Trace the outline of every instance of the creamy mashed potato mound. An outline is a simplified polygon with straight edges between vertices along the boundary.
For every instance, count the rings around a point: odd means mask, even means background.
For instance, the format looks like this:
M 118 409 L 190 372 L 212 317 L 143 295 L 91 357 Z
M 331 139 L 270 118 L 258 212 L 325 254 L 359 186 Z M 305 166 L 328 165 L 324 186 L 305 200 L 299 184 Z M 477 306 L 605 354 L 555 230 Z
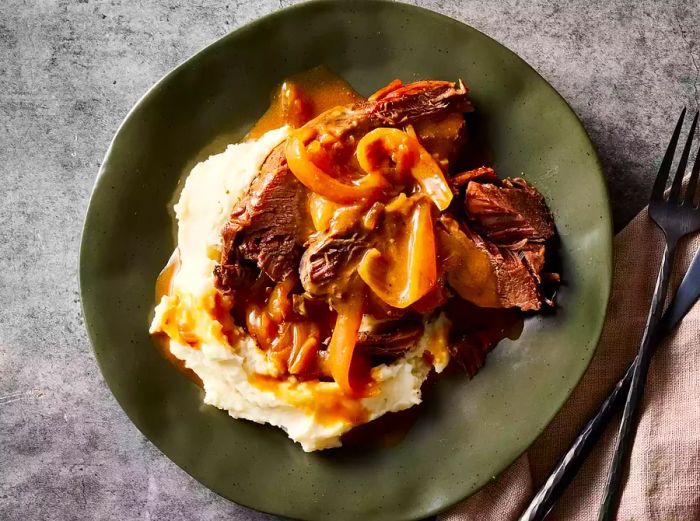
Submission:
M 443 342 L 435 342 L 434 336 L 445 330 L 442 316 L 426 326 L 424 335 L 406 355 L 390 364 L 383 364 L 372 369 L 372 376 L 376 383 L 376 393 L 363 399 L 344 396 L 335 382 L 297 381 L 294 376 L 280 377 L 274 364 L 270 363 L 251 337 L 236 327 L 231 335 L 217 312 L 218 295 L 213 273 L 221 251 L 220 233 L 236 203 L 242 198 L 270 151 L 287 137 L 289 128 L 283 127 L 268 132 L 255 141 L 231 145 L 223 152 L 212 156 L 195 166 L 188 177 L 175 210 L 178 223 L 178 244 L 180 265 L 172 280 L 170 294 L 163 296 L 156 308 L 150 332 L 168 334 L 170 352 L 201 378 L 205 392 L 204 403 L 226 410 L 231 416 L 280 427 L 307 452 L 341 445 L 341 435 L 355 426 L 372 420 L 388 412 L 406 409 L 421 402 L 421 386 L 431 368 L 430 358 L 437 371 L 442 371 L 449 359 L 447 352 L 431 352 L 431 358 L 423 355 Z

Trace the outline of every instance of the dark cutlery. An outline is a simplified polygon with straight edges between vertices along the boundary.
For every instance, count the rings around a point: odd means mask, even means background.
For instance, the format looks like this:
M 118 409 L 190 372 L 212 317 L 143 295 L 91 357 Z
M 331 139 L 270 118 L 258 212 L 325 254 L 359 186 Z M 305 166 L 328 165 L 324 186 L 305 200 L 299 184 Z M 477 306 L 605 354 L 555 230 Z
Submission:
M 667 240 L 667 245 L 640 352 L 593 417 L 588 422 L 533 499 L 528 507 L 520 516 L 519 521 L 532 521 L 544 519 L 576 474 L 590 451 L 616 412 L 621 408 L 641 359 L 646 366 L 637 378 L 642 380 L 641 389 L 638 383 L 635 391 L 641 394 L 652 350 L 666 333 L 673 329 L 700 296 L 700 252 L 696 253 L 695 257 L 679 288 L 677 294 L 663 318 L 659 319 L 662 310 L 663 298 L 658 297 L 659 289 L 666 293 L 672 258 L 678 239 L 684 235 L 700 228 L 700 211 L 692 204 L 700 168 L 700 157 L 696 158 L 683 201 L 678 197 L 698 117 L 696 114 L 667 202 L 662 198 L 685 113 L 684 108 L 675 130 L 660 169 L 653 191 L 650 206 L 650 215 L 664 230 Z M 658 210 L 674 204 L 683 209 L 668 211 Z M 627 414 L 627 430 L 632 423 L 633 408 Z M 609 505 L 616 505 L 616 501 L 611 501 Z M 672 221 L 681 224 L 667 224 Z M 677 216 L 670 218 L 669 213 Z M 640 358 L 645 353 L 645 359 Z
M 665 199 L 665 189 L 685 113 L 684 109 L 679 120 L 657 176 L 653 189 L 648 211 L 650 217 L 665 234 L 666 246 L 644 334 L 638 355 L 638 359 L 633 369 L 629 392 L 627 396 L 610 471 L 604 493 L 604 497 L 599 513 L 598 521 L 611 521 L 615 517 L 618 503 L 621 484 L 626 462 L 633 444 L 640 404 L 643 396 L 646 378 L 651 359 L 652 346 L 659 342 L 660 331 L 659 324 L 668 287 L 676 247 L 678 242 L 682 237 L 700 229 L 700 210 L 694 202 L 698 175 L 700 171 L 700 150 L 697 155 L 684 197 L 681 197 L 681 187 L 698 119 L 698 113 L 695 114 L 667 199 Z
M 623 377 L 619 380 L 598 410 L 583 427 L 567 452 L 560 460 L 548 478 L 531 501 L 528 507 L 519 517 L 519 521 L 539 521 L 544 519 L 578 472 L 590 452 L 612 419 L 623 407 L 632 377 L 633 368 L 636 358 L 628 367 Z M 698 250 L 673 300 L 665 313 L 660 326 L 662 330 L 660 338 L 671 332 L 697 301 L 700 296 L 700 250 Z

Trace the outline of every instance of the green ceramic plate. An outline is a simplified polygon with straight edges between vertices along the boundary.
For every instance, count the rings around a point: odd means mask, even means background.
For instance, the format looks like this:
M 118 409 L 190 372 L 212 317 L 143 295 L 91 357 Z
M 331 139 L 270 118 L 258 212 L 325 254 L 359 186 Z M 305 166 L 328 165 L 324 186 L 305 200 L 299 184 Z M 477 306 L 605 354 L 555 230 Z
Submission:
M 95 355 L 109 387 L 132 421 L 160 450 L 205 486 L 238 503 L 271 513 L 305 519 L 416 519 L 438 512 L 470 494 L 492 479 L 529 446 L 566 400 L 592 358 L 605 315 L 611 279 L 611 224 L 603 175 L 593 147 L 575 114 L 551 86 L 514 53 L 472 28 L 427 10 L 395 3 L 321 1 L 294 6 L 257 21 L 217 41 L 167 75 L 138 102 L 119 129 L 102 164 L 91 199 L 83 233 L 80 266 L 83 309 Z M 154 348 L 147 332 L 155 278 L 174 247 L 171 201 L 183 178 L 194 164 L 239 139 L 266 108 L 272 89 L 283 77 L 322 64 L 328 65 L 366 95 L 396 77 L 408 81 L 421 78 L 462 79 L 470 86 L 479 116 L 480 131 L 494 153 L 494 167 L 503 176 L 523 175 L 545 195 L 559 225 L 564 280 L 556 315 L 530 317 L 519 340 L 502 342 L 489 357 L 486 366 L 471 382 L 455 377 L 441 380 L 406 438 L 395 447 L 380 449 L 344 449 L 307 454 L 276 429 L 230 418 L 227 414 L 202 404 L 201 389 L 181 376 Z

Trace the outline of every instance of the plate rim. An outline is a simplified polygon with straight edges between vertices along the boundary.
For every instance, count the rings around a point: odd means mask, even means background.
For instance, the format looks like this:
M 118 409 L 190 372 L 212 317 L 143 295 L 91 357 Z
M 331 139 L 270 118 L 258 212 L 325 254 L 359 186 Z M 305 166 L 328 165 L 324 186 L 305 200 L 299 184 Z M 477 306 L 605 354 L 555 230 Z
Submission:
M 97 189 L 104 182 L 108 163 L 115 143 L 124 128 L 145 103 L 168 81 L 200 56 L 229 39 L 240 36 L 278 18 L 283 18 L 290 13 L 316 5 L 338 6 L 345 3 L 388 5 L 398 5 L 403 8 L 436 18 L 442 23 L 468 28 L 494 43 L 528 68 L 559 98 L 582 132 L 592 150 L 596 176 L 600 179 L 602 188 L 600 204 L 604 211 L 602 216 L 604 236 L 600 240 L 605 243 L 605 268 L 603 285 L 605 308 L 602 312 L 599 326 L 591 338 L 595 345 L 586 357 L 585 368 L 578 377 L 565 397 L 557 403 L 554 411 L 543 424 L 530 444 L 495 476 L 499 476 L 504 472 L 535 443 L 570 398 L 589 368 L 592 360 L 599 348 L 600 340 L 611 303 L 614 255 L 614 235 L 610 196 L 605 171 L 594 143 L 580 118 L 568 102 L 534 66 L 508 47 L 489 35 L 467 23 L 424 7 L 393 0 L 353 0 L 349 2 L 341 0 L 306 0 L 282 8 L 258 17 L 224 34 L 181 61 L 153 83 L 128 111 L 118 126 L 107 148 L 90 191 L 87 205 L 84 211 L 80 243 L 77 261 L 81 312 L 90 347 L 104 382 L 111 394 L 131 423 L 149 443 L 156 447 L 160 453 L 198 483 L 226 500 L 258 512 L 294 519 L 302 518 L 290 517 L 288 513 L 274 509 L 264 510 L 243 500 L 232 500 L 203 483 L 170 457 L 146 434 L 133 418 L 128 409 L 111 389 L 113 385 L 104 375 L 103 361 L 96 351 L 96 334 L 86 317 L 86 295 L 88 291 L 84 279 L 86 267 L 90 262 L 86 234 L 86 228 L 92 212 Z M 428 509 L 419 516 L 401 518 L 408 520 L 419 520 L 445 511 L 475 494 L 488 484 L 495 481 L 493 477 L 485 476 L 473 490 L 458 498 L 452 498 L 440 506 Z

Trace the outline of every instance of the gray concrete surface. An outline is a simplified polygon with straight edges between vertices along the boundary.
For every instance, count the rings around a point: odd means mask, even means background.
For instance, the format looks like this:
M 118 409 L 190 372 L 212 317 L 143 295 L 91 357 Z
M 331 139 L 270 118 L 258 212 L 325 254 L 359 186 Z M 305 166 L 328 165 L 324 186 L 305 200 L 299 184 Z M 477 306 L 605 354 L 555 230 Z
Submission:
M 76 266 L 82 220 L 95 175 L 110 138 L 128 109 L 154 81 L 191 54 L 236 27 L 291 2 L 286 1 L 166 0 L 0 0 L 0 520 L 259 520 L 272 518 L 232 504 L 204 488 L 166 459 L 131 425 L 106 388 L 93 359 L 81 319 Z M 581 117 L 601 155 L 611 189 L 616 228 L 623 226 L 643 205 L 671 127 L 682 105 L 696 108 L 700 99 L 700 2 L 565 1 L 561 3 L 475 0 L 435 0 L 416 2 L 473 25 L 519 53 L 559 90 Z

